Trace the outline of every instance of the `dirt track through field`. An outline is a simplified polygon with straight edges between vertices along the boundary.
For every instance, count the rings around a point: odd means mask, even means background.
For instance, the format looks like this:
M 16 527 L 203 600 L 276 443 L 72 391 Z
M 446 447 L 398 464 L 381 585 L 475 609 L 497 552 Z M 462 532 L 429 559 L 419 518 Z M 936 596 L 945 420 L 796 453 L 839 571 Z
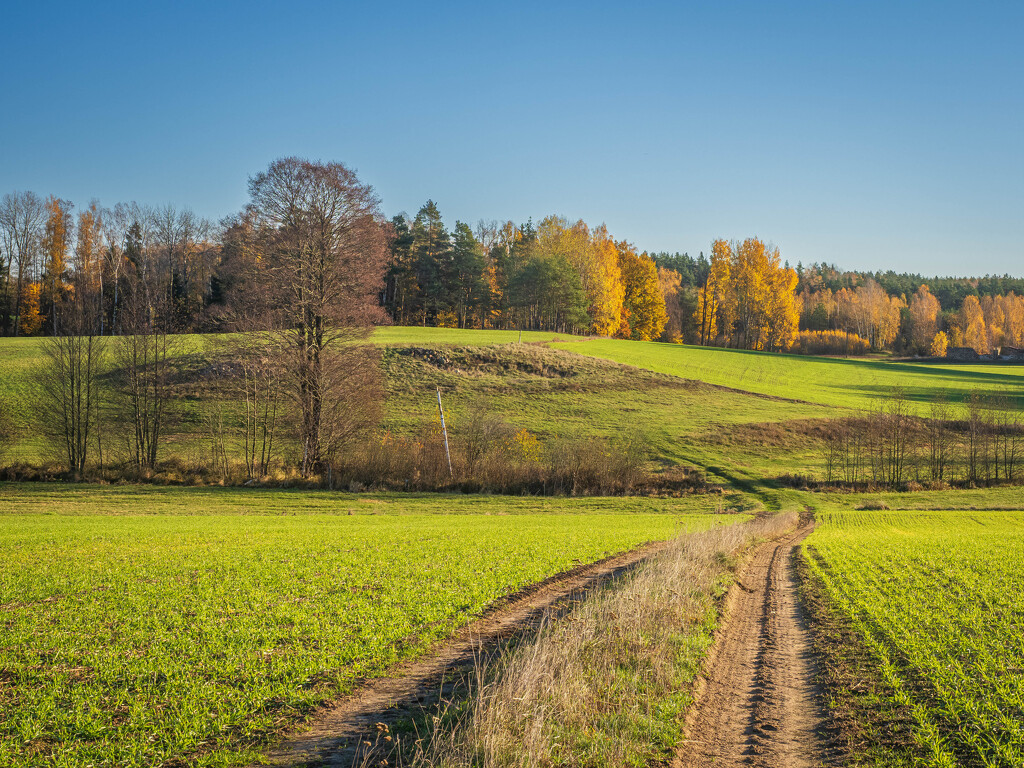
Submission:
M 469 625 L 422 660 L 401 665 L 387 677 L 371 679 L 351 695 L 329 706 L 316 716 L 309 727 L 287 738 L 266 756 L 272 766 L 330 765 L 349 766 L 357 759 L 359 746 L 364 738 L 375 739 L 377 722 L 389 724 L 416 714 L 450 692 L 451 686 L 446 681 L 472 669 L 476 660 L 503 640 L 529 629 L 548 611 L 568 606 L 608 580 L 625 573 L 667 546 L 667 542 L 655 542 L 548 579 L 507 598 L 485 616 Z
M 784 538 L 761 546 L 740 576 L 728 599 L 726 620 L 705 667 L 706 672 L 698 687 L 698 701 L 687 720 L 687 739 L 671 764 L 673 768 L 728 768 L 734 766 L 751 766 L 755 768 L 813 768 L 828 764 L 823 729 L 824 717 L 814 680 L 815 672 L 810 640 L 798 598 L 795 562 L 799 544 L 813 528 L 808 525 Z

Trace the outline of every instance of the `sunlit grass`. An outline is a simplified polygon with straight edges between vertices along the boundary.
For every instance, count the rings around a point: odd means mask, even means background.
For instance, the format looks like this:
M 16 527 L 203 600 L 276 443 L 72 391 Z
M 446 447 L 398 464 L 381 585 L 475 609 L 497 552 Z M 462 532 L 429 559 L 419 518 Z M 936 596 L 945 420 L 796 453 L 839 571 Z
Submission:
M 944 365 L 871 359 L 810 357 L 714 348 L 602 339 L 551 344 L 555 348 L 615 361 L 657 372 L 752 392 L 846 408 L 870 408 L 879 396 L 886 396 L 894 386 L 901 386 L 910 401 L 923 409 L 934 396 L 941 393 L 952 403 L 961 403 L 975 389 L 1008 397 L 1020 407 L 1024 405 L 1024 366 L 1012 364 L 973 366 Z
M 1024 618 L 1024 578 L 1019 557 L 1024 541 L 1024 512 L 862 511 L 819 512 L 819 526 L 803 545 L 804 557 L 813 575 L 822 581 L 830 603 L 848 621 L 869 652 L 888 688 L 892 705 L 903 706 L 912 718 L 913 733 L 930 766 L 1024 764 L 1024 730 L 1019 714 L 1024 706 L 1024 647 L 1019 630 Z
M 744 518 L 700 513 L 716 500 L 633 500 L 625 505 L 607 500 L 528 499 L 459 496 L 379 497 L 274 491 L 69 487 L 58 485 L 4 485 L 0 495 L 0 765 L 149 765 L 183 758 L 207 764 L 252 760 L 252 750 L 323 701 L 349 690 L 359 679 L 380 674 L 398 660 L 416 655 L 475 616 L 496 599 L 550 575 L 648 541 Z

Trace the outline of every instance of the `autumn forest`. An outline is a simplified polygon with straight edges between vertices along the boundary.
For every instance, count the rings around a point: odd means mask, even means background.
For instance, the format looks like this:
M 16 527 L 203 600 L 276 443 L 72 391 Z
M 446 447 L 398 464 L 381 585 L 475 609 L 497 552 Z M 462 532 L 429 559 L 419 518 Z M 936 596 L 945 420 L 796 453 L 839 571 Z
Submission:
M 847 355 L 887 350 L 906 355 L 944 356 L 950 347 L 969 347 L 980 353 L 1024 344 L 1024 280 L 1008 277 L 927 279 L 917 274 L 844 272 L 826 263 L 790 266 L 778 248 L 757 238 L 713 241 L 708 255 L 650 253 L 614 236 L 604 224 L 595 226 L 555 215 L 517 225 L 511 221 L 445 224 L 439 206 L 430 200 L 413 217 L 403 214 L 376 222 L 388 244 L 388 263 L 380 279 L 378 323 L 448 327 L 540 330 L 758 350 Z M 0 333 L 7 336 L 53 334 L 53 308 L 83 280 L 95 287 L 94 322 L 99 335 L 122 332 L 133 291 L 161 298 L 161 319 L 170 331 L 218 331 L 232 326 L 232 293 L 243 289 L 248 221 L 246 212 L 215 223 L 170 205 L 155 208 L 128 202 L 104 209 L 95 201 L 78 210 L 67 200 L 14 191 L 0 201 Z

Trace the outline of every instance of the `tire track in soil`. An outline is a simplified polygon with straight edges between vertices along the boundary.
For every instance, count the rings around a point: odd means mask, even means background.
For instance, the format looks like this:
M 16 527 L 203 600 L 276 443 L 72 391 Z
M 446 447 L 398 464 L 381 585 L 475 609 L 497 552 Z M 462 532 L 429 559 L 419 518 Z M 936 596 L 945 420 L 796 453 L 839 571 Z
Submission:
M 795 563 L 800 543 L 814 527 L 806 525 L 778 541 L 763 544 L 742 572 L 726 602 L 726 619 L 713 650 L 707 659 L 696 693 L 697 702 L 687 718 L 686 740 L 670 764 L 671 768 L 728 768 L 736 765 L 757 768 L 814 768 L 830 764 L 824 736 L 826 721 L 815 679 L 816 671 L 811 641 L 799 600 Z
M 600 586 L 634 568 L 666 547 L 669 542 L 653 542 L 549 578 L 502 600 L 482 617 L 468 625 L 435 648 L 427 658 L 398 665 L 385 677 L 370 679 L 351 694 L 323 708 L 304 729 L 288 736 L 265 756 L 271 766 L 352 766 L 359 756 L 360 746 L 364 739 L 374 740 L 377 734 L 376 723 L 391 724 L 414 716 L 450 694 L 458 680 L 473 668 L 477 660 L 495 649 L 501 642 L 526 633 L 546 614 L 566 610 Z

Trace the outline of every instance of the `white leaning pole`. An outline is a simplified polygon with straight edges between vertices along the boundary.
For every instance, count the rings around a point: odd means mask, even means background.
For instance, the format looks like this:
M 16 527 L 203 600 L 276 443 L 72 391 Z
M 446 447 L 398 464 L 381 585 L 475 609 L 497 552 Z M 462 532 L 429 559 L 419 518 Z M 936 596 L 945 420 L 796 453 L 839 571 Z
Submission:
M 448 437 L 446 425 L 442 405 L 440 388 L 438 386 L 437 391 L 437 395 L 439 412 L 441 420 L 445 444 L 447 460 L 448 461 L 450 477 L 453 479 L 453 470 L 451 461 Z

